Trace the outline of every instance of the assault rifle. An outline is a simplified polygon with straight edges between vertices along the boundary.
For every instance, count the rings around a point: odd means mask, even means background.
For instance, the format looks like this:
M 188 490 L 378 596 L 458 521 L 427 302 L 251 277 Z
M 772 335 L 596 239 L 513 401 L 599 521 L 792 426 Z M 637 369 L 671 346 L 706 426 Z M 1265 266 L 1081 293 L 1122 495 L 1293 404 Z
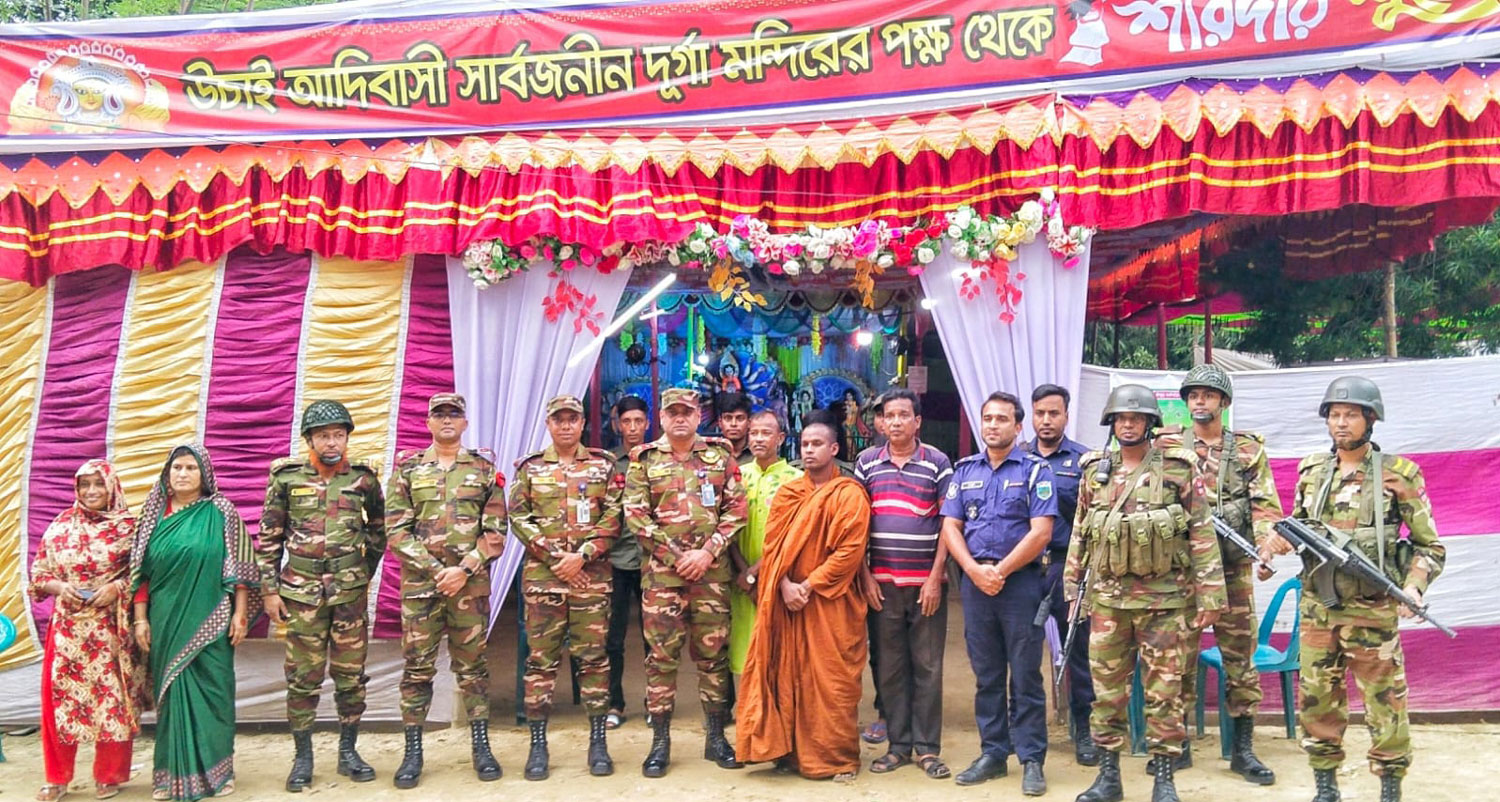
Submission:
M 1062 647 L 1062 657 L 1056 669 L 1054 677 L 1054 688 L 1060 688 L 1063 677 L 1067 669 L 1070 655 L 1075 642 L 1093 574 L 1093 568 L 1090 564 L 1086 569 L 1078 588 L 1077 597 L 1069 608 L 1067 632 Z
M 1258 565 L 1273 573 L 1275 569 L 1269 561 L 1262 559 L 1254 545 L 1235 530 L 1223 519 L 1217 515 L 1212 515 L 1211 518 L 1213 526 L 1218 536 L 1235 547 L 1247 557 Z
M 1428 615 L 1428 603 L 1419 604 L 1370 560 L 1352 541 L 1345 537 L 1343 543 L 1336 542 L 1334 531 L 1319 523 L 1315 529 L 1306 522 L 1288 516 L 1275 524 L 1275 531 L 1290 544 L 1306 560 L 1315 563 L 1311 573 L 1318 598 L 1327 607 L 1336 609 L 1341 605 L 1334 586 L 1332 571 L 1338 571 L 1378 588 L 1386 595 L 1394 599 L 1419 618 L 1433 625 L 1451 638 L 1456 637 L 1456 632 Z M 1329 531 L 1326 535 L 1317 529 Z

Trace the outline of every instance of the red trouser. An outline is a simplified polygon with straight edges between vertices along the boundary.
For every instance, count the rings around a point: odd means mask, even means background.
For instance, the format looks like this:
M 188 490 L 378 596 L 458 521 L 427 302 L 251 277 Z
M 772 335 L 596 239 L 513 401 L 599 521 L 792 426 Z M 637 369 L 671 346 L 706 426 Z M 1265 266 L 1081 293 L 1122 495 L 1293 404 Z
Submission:
M 42 668 L 41 695 L 41 736 L 46 780 L 47 784 L 66 785 L 73 779 L 78 744 L 61 743 L 56 726 L 52 698 L 51 678 L 54 655 L 53 636 L 49 631 Z M 96 783 L 106 785 L 121 785 L 129 778 L 133 741 L 96 743 L 93 773 Z

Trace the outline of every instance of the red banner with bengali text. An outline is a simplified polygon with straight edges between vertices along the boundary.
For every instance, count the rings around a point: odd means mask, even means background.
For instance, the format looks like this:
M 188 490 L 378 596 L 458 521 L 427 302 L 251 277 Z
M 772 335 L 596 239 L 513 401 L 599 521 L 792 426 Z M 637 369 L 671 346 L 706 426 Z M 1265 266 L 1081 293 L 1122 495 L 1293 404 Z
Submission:
M 352 4 L 351 16 L 333 16 L 334 6 L 251 14 L 0 27 L 0 140 L 9 150 L 116 147 L 184 140 L 257 140 L 634 124 L 722 124 L 774 115 L 832 119 L 1062 90 L 1105 91 L 1206 72 L 1270 75 L 1371 63 L 1371 53 L 1450 47 L 1496 50 L 1490 35 L 1500 35 L 1500 5 L 1492 0 L 1077 0 L 713 0 L 539 7 Z

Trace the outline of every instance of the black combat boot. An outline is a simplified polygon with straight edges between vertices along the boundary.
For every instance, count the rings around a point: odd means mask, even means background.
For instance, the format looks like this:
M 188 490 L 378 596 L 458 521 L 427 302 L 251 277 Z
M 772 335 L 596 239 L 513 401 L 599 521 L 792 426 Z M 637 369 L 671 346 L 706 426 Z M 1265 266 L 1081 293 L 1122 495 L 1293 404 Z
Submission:
M 488 719 L 470 721 L 471 737 L 471 751 L 472 763 L 478 778 L 482 781 L 491 781 L 498 780 L 502 774 L 501 767 L 494 757 L 491 751 L 488 738 Z
M 1314 769 L 1316 794 L 1311 802 L 1341 802 L 1341 795 L 1337 784 L 1336 769 Z
M 1183 742 L 1182 752 L 1173 760 L 1173 765 L 1174 771 L 1182 771 L 1192 767 L 1193 763 L 1190 739 Z M 1149 775 L 1156 776 L 1156 771 L 1155 766 L 1158 760 L 1158 756 L 1154 756 L 1147 761 L 1146 770 Z
M 1254 720 L 1252 716 L 1247 715 L 1234 718 L 1234 739 L 1230 761 L 1231 771 L 1239 774 L 1248 782 L 1259 785 L 1272 785 L 1275 781 L 1275 773 L 1254 754 L 1252 747 Z
M 614 768 L 613 763 L 607 748 L 607 717 L 602 715 L 596 715 L 589 718 L 590 728 L 589 744 L 587 758 L 590 774 L 594 776 L 608 776 L 613 774 Z
M 1121 802 L 1123 795 L 1118 752 L 1101 750 L 1098 773 L 1093 784 L 1076 798 L 1076 802 Z
M 524 769 L 524 779 L 538 781 L 546 779 L 549 775 L 549 753 L 547 739 L 547 719 L 529 721 L 530 735 L 530 748 Z
M 744 764 L 736 759 L 733 746 L 727 741 L 724 732 L 728 716 L 725 711 L 706 713 L 706 732 L 704 752 L 704 759 L 715 762 L 720 768 L 731 769 L 743 768 Z
M 400 789 L 410 789 L 417 786 L 423 767 L 423 728 L 419 725 L 409 725 L 404 728 L 405 746 L 404 757 L 394 776 L 394 786 Z
M 650 778 L 664 777 L 670 762 L 670 734 L 671 712 L 651 715 L 651 724 L 653 735 L 651 746 L 647 756 L 642 765 L 643 776 Z
M 356 750 L 356 744 L 358 736 L 358 723 L 347 723 L 340 726 L 340 737 L 338 751 L 337 773 L 356 782 L 369 782 L 375 779 L 375 770 L 363 760 Z
M 1381 787 L 1380 802 L 1400 802 L 1401 798 L 1401 785 L 1402 781 L 1401 777 L 1388 773 L 1381 775 Z
M 1168 760 L 1159 760 L 1156 765 L 1155 780 L 1152 793 L 1151 802 L 1181 802 L 1175 787 L 1174 775 L 1175 769 L 1174 761 Z
M 1086 721 L 1083 726 L 1076 728 L 1076 734 L 1074 744 L 1076 761 L 1080 766 L 1091 767 L 1097 766 L 1099 762 L 1100 751 L 1094 742 Z
M 290 792 L 300 792 L 312 782 L 314 763 L 310 730 L 293 730 L 291 734 L 294 741 L 295 753 L 285 785 L 286 790 Z

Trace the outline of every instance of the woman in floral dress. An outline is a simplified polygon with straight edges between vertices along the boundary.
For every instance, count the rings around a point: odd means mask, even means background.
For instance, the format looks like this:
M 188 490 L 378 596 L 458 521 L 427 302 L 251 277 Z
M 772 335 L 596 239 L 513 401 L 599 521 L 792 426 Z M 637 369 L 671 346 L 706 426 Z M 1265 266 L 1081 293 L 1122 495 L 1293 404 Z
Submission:
M 46 529 L 32 567 L 30 594 L 37 602 L 49 596 L 55 600 L 46 638 L 41 680 L 42 738 L 46 782 L 35 798 L 47 802 L 63 798 L 72 779 L 78 744 L 93 743 L 95 752 L 93 771 L 98 799 L 114 797 L 129 775 L 133 740 L 139 729 L 139 714 L 145 701 L 144 673 L 132 634 L 127 583 L 135 524 L 114 471 L 104 460 L 90 460 L 75 473 L 75 502 Z

